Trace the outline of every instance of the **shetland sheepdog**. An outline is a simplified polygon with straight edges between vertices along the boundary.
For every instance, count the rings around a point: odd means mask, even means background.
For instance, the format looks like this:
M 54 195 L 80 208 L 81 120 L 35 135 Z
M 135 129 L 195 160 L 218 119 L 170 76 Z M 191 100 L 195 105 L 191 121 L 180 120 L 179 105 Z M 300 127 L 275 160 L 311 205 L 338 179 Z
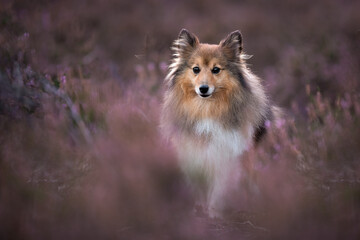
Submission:
M 169 67 L 169 72 L 165 80 L 166 86 L 161 118 L 161 127 L 163 135 L 171 140 L 177 152 L 181 168 L 203 207 L 210 217 L 221 217 L 226 204 L 225 201 L 229 188 L 237 184 L 236 180 L 240 172 L 239 157 L 256 142 L 260 140 L 266 131 L 265 122 L 270 121 L 274 118 L 275 107 L 271 106 L 259 78 L 252 73 L 248 68 L 245 61 L 248 57 L 243 51 L 242 38 L 240 31 L 235 31 L 230 34 L 218 44 L 212 44 L 200 43 L 198 38 L 184 28 L 174 42 L 172 49 L 174 53 L 172 61 Z

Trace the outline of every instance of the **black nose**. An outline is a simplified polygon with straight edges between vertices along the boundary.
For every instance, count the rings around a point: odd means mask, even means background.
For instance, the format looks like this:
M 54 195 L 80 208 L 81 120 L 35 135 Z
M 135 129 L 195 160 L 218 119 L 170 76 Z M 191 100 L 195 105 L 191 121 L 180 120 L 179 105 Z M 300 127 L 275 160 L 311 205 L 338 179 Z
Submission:
M 199 87 L 199 91 L 203 94 L 207 93 L 209 89 L 208 85 L 202 85 Z

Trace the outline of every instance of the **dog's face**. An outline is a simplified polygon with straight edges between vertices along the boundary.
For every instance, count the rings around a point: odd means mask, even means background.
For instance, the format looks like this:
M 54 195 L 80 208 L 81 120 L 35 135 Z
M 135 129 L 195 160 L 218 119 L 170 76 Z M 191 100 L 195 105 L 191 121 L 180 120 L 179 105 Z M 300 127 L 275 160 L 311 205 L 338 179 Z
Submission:
M 215 87 L 218 92 L 222 88 L 223 88 L 227 81 L 226 81 L 229 77 L 226 70 L 226 59 L 222 55 L 220 49 L 217 45 L 210 45 L 200 44 L 189 59 L 188 62 L 188 69 L 185 70 L 186 74 L 186 79 L 190 80 L 196 94 L 202 98 L 210 98 L 215 91 Z
M 200 98 L 204 100 L 213 100 L 219 98 L 223 100 L 233 91 L 242 87 L 247 87 L 243 81 L 239 67 L 241 61 L 240 56 L 242 49 L 242 38 L 239 31 L 232 32 L 223 40 L 217 45 L 201 44 L 196 36 L 183 29 L 180 33 L 178 39 L 175 43 L 173 48 L 175 52 L 173 64 L 171 66 L 173 77 L 173 84 L 179 84 L 186 97 L 191 98 Z

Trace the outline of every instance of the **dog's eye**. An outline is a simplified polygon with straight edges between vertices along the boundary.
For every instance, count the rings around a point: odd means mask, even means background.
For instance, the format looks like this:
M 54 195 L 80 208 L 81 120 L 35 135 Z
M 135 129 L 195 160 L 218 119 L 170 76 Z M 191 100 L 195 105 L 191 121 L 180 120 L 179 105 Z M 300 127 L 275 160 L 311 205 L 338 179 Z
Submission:
M 220 68 L 216 67 L 215 67 L 211 70 L 213 74 L 218 74 L 220 72 Z
M 197 74 L 200 72 L 200 68 L 198 67 L 194 67 L 193 70 L 194 73 Z

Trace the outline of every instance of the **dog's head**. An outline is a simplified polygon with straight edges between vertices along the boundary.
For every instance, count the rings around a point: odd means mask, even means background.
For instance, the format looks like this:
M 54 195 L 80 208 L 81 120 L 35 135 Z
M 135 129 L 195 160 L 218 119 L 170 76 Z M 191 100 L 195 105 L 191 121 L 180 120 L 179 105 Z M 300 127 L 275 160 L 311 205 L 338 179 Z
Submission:
M 230 34 L 218 44 L 208 44 L 200 43 L 198 38 L 193 34 L 184 29 L 180 31 L 178 39 L 174 43 L 173 47 L 174 55 L 173 61 L 170 67 L 170 71 L 167 77 L 170 87 L 179 84 L 186 96 L 207 99 L 213 99 L 217 97 L 223 98 L 224 94 L 228 94 L 235 89 L 246 89 L 247 85 L 242 74 L 241 67 L 243 63 L 242 48 L 242 37 L 240 31 L 235 31 Z

